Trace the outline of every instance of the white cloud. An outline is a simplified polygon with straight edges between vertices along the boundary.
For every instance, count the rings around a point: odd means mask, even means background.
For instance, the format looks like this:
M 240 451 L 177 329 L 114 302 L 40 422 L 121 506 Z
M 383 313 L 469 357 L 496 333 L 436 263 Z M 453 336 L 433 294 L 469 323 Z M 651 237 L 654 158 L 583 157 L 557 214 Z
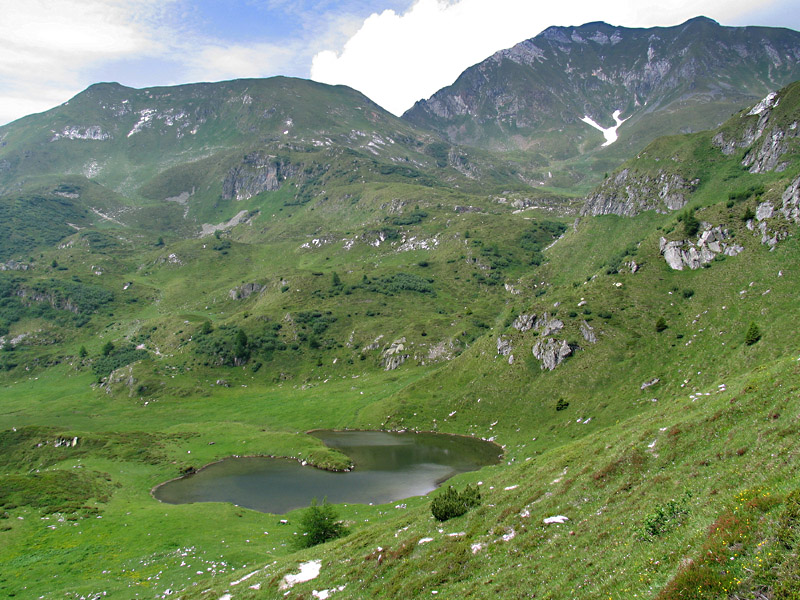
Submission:
M 185 72 L 189 81 L 214 81 L 238 78 L 264 77 L 266 73 L 273 74 L 281 72 L 281 68 L 294 61 L 295 53 L 291 46 L 279 46 L 274 44 L 230 45 L 209 42 L 185 56 L 186 65 Z
M 131 3 L 120 0 L 26 0 L 4 10 L 0 25 L 0 37 L 3 41 L 3 48 L 0 54 L 0 88 L 4 89 L 0 101 L 0 124 L 34 111 L 44 110 L 62 102 L 85 87 L 81 74 L 87 69 L 102 62 L 132 56 L 151 55 L 158 52 L 162 47 L 148 29 L 147 18 L 160 3 L 155 0 L 139 0 Z
M 363 20 L 347 10 L 329 6 L 328 0 L 308 0 L 298 3 L 287 0 L 266 0 L 264 19 L 281 19 L 291 12 L 295 30 L 289 29 L 284 39 L 244 42 L 238 39 L 222 39 L 212 20 L 198 14 L 189 0 L 1 0 L 0 4 L 14 2 L 14 8 L 4 11 L 0 24 L 0 40 L 4 41 L 0 55 L 0 124 L 58 105 L 99 80 L 112 80 L 138 87 L 249 77 L 264 77 L 281 74 L 308 76 L 312 55 L 326 47 L 341 45 L 358 30 Z M 236 2 L 226 6 L 210 4 L 210 11 L 237 10 Z M 251 3 L 259 0 L 236 0 Z
M 610 3 L 593 0 L 568 0 L 560 2 L 543 2 L 539 0 L 419 0 L 403 14 L 389 10 L 371 15 L 356 34 L 348 40 L 340 51 L 327 50 L 317 54 L 312 61 L 311 78 L 324 83 L 350 85 L 395 114 L 400 114 L 417 100 L 428 97 L 440 88 L 453 82 L 463 70 L 502 49 L 534 36 L 550 25 L 580 25 L 586 22 L 601 20 L 620 26 L 639 27 L 676 25 L 694 16 L 705 15 L 724 23 L 752 9 L 752 0 L 667 0 L 644 2 L 640 0 L 620 0 Z M 769 5 L 773 0 L 765 0 L 761 5 Z

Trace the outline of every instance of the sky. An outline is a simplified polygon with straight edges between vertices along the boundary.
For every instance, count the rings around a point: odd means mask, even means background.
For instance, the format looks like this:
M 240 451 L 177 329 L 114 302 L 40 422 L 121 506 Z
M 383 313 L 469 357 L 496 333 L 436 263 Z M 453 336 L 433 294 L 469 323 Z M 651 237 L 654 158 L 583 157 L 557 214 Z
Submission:
M 700 14 L 728 26 L 757 25 L 788 27 L 800 31 L 800 0 L 617 0 L 610 2 L 587 0 L 263 0 L 0 0 L 0 124 L 62 104 L 94 82 L 111 81 L 138 88 L 249 77 L 292 76 L 351 86 L 397 115 L 454 81 L 462 71 L 500 50 L 532 37 L 551 25 L 571 26 L 599 20 L 623 27 L 672 26 Z

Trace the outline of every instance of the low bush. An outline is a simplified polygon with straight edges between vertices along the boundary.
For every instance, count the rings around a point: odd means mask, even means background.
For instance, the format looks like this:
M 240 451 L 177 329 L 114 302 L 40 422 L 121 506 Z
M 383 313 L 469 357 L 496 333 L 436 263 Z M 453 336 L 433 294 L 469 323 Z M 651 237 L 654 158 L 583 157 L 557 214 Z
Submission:
M 645 520 L 641 529 L 641 538 L 649 540 L 670 532 L 680 525 L 689 512 L 688 503 L 691 494 L 687 492 L 683 497 L 677 500 L 670 500 L 663 504 L 657 505 L 654 510 Z
M 449 486 L 444 492 L 435 498 L 431 503 L 431 511 L 434 517 L 439 521 L 445 521 L 462 515 L 474 507 L 480 505 L 481 499 L 477 486 L 473 486 L 467 485 L 463 492 L 458 492 L 453 486 Z
M 338 515 L 333 507 L 324 499 L 322 505 L 318 505 L 316 498 L 314 498 L 311 505 L 303 514 L 300 521 L 300 528 L 302 535 L 299 539 L 300 546 L 308 548 L 346 535 L 347 531 L 342 522 L 338 520 Z

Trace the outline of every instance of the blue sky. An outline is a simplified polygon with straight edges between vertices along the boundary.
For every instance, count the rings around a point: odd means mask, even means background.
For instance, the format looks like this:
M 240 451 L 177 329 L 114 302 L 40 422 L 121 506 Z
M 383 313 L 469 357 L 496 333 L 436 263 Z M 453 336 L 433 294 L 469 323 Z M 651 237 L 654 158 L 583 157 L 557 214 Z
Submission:
M 246 77 L 295 76 L 354 87 L 397 115 L 451 82 L 468 66 L 534 35 L 551 25 L 575 25 L 598 20 L 629 27 L 670 26 L 702 13 L 726 25 L 769 25 L 800 29 L 800 0 L 618 0 L 606 3 L 593 0 L 564 0 L 558 3 L 532 0 L 27 0 L 0 0 L 0 43 L 0 124 L 56 106 L 97 81 L 116 81 L 134 88 Z

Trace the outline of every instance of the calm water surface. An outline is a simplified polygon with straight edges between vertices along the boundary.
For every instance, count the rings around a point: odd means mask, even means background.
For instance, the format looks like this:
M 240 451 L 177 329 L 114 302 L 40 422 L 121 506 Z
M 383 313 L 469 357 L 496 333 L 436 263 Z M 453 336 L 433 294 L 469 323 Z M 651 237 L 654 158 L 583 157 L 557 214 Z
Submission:
M 210 465 L 191 475 L 165 483 L 154 490 L 154 496 L 161 501 L 174 504 L 197 502 L 227 502 L 260 511 L 281 514 L 293 509 L 308 506 L 313 498 L 327 498 L 330 503 L 385 503 L 428 493 L 453 475 L 498 463 L 501 450 L 497 445 L 472 438 L 429 433 L 398 433 L 367 431 L 316 431 L 311 433 L 330 447 L 337 448 L 352 459 L 356 469 L 345 473 L 334 473 L 302 465 L 295 460 L 262 458 L 232 458 Z

